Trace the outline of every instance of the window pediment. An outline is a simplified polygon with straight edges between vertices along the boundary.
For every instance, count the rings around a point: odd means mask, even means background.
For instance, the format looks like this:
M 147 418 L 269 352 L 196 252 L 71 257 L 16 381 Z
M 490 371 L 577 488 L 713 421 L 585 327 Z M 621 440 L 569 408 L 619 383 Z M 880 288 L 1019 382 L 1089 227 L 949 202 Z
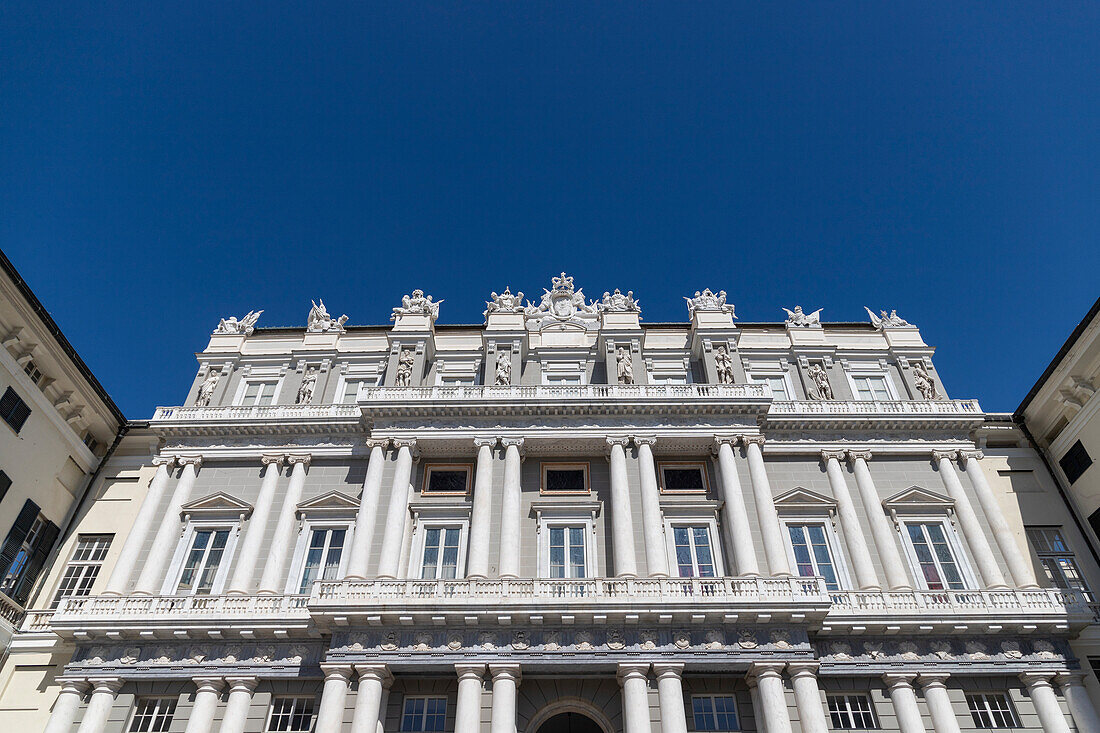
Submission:
M 821 516 L 825 514 L 832 516 L 836 514 L 837 504 L 835 499 L 802 487 L 796 487 L 775 498 L 774 505 L 779 513 L 788 515 L 805 514 Z
M 556 519 L 596 519 L 600 514 L 602 507 L 602 502 L 598 501 L 537 501 L 531 503 L 531 513 L 538 521 L 545 517 Z
M 248 517 L 253 509 L 252 505 L 223 492 L 217 493 L 200 498 L 181 506 L 181 515 L 185 520 L 189 518 L 212 519 L 228 518 L 235 519 L 243 519 Z
M 912 486 L 883 500 L 882 504 L 889 511 L 893 513 L 926 513 L 943 514 L 953 510 L 955 504 L 954 500 L 947 496 L 916 486 Z
M 352 497 L 337 490 L 333 490 L 321 495 L 300 503 L 296 507 L 297 512 L 300 517 L 344 516 L 353 515 L 359 510 L 359 502 Z

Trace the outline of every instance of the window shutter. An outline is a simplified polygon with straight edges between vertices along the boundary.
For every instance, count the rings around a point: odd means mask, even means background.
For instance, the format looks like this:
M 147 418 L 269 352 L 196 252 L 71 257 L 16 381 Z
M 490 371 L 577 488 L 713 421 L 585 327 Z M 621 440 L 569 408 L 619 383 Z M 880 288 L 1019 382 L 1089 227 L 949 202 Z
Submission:
M 27 500 L 15 521 L 0 551 L 0 580 L 3 579 L 19 551 L 26 536 L 32 527 L 40 512 L 40 508 L 32 500 Z
M 0 500 L 1 502 L 12 484 L 11 478 L 2 470 L 0 470 Z
M 18 433 L 29 416 L 31 411 L 26 404 L 11 387 L 8 387 L 2 397 L 0 397 L 0 416 Z
M 38 537 L 22 576 L 14 592 L 13 599 L 21 605 L 26 606 L 31 591 L 59 534 L 59 527 L 48 520 Z

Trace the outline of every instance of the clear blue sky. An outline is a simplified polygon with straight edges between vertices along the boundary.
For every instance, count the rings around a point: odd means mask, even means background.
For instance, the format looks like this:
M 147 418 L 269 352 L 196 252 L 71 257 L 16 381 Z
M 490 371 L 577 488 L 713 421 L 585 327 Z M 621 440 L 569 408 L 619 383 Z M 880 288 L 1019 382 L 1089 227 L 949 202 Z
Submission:
M 1012 410 L 1100 292 L 1100 5 L 1067 3 L 413 3 L 97 3 L 36 1 L 0 5 L 0 244 L 129 417 L 148 417 L 156 404 L 179 404 L 197 368 L 193 356 L 221 317 L 264 307 L 261 325 L 303 325 L 312 297 L 355 324 L 384 323 L 402 294 L 417 286 L 445 301 L 444 323 L 480 323 L 485 296 L 508 285 L 535 295 L 563 268 L 593 297 L 614 286 L 635 291 L 648 321 L 686 320 L 682 296 L 705 286 L 727 289 L 743 321 L 779 320 L 782 306 L 824 307 L 825 320 L 864 320 L 862 305 L 890 309 L 920 326 L 952 395 L 979 398 L 988 410 Z

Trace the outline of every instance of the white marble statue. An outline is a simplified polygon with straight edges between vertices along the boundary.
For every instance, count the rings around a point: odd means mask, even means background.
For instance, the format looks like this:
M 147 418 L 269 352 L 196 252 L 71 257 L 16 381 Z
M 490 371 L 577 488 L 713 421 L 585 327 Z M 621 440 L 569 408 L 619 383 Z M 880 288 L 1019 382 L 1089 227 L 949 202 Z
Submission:
M 537 318 L 548 316 L 560 320 L 568 320 L 580 314 L 592 316 L 598 312 L 596 303 L 588 303 L 581 289 L 574 289 L 574 278 L 562 272 L 560 276 L 552 278 L 552 290 L 545 289 L 538 305 L 533 304 L 530 300 L 524 312 L 530 318 Z
M 809 395 L 811 399 L 818 400 L 834 400 L 834 395 L 826 371 L 820 363 L 814 363 L 808 368 L 807 375 L 817 388 L 809 391 Z
M 914 379 L 917 389 L 926 400 L 934 400 L 938 397 L 935 383 L 933 379 L 926 369 L 923 363 L 918 361 L 912 363 Z
M 400 315 L 429 315 L 433 323 L 438 317 L 440 304 L 445 300 L 434 301 L 430 295 L 425 296 L 424 291 L 419 289 L 414 289 L 411 294 L 402 297 L 402 305 L 393 309 L 390 320 L 395 320 Z
M 227 319 L 221 319 L 217 328 L 214 332 L 216 334 L 236 334 L 251 335 L 255 329 L 255 325 L 263 311 L 263 309 L 258 311 L 251 311 L 239 320 L 235 317 L 231 317 Z
M 889 314 L 884 310 L 881 310 L 878 316 L 871 309 L 865 306 L 865 309 L 869 316 L 872 324 L 878 329 L 895 328 L 911 325 L 908 322 L 897 315 L 896 310 L 891 310 Z
M 219 382 L 221 375 L 219 371 L 211 371 L 200 386 L 195 402 L 195 406 L 200 407 L 204 407 L 209 406 L 211 400 L 214 392 Z
M 823 309 L 819 309 L 811 313 L 805 313 L 800 305 L 796 305 L 794 311 L 783 308 L 788 316 L 786 323 L 790 325 L 801 327 L 808 327 L 820 325 L 820 315 Z
M 511 383 L 511 352 L 500 351 L 497 357 L 495 369 L 494 385 L 499 386 L 509 386 Z
M 317 369 L 314 367 L 310 367 L 303 376 L 302 382 L 299 388 L 296 400 L 296 404 L 310 404 L 313 398 L 317 380 Z
M 717 347 L 715 351 L 715 366 L 717 374 L 718 382 L 722 384 L 734 384 L 734 377 L 733 360 L 731 355 L 727 346 L 723 344 Z
M 693 297 L 685 297 L 689 312 L 689 318 L 693 316 L 696 311 L 716 311 L 729 313 L 735 318 L 734 309 L 734 305 L 726 302 L 727 295 L 725 291 L 721 290 L 716 294 L 708 288 L 701 291 L 696 291 Z
M 337 319 L 331 318 L 322 300 L 315 302 L 311 301 L 312 305 L 307 321 L 307 331 L 314 332 L 343 331 L 344 325 L 348 318 L 347 315 L 342 315 Z
M 411 384 L 412 372 L 414 361 L 414 354 L 412 349 L 404 349 L 400 352 L 395 379 L 395 386 L 400 387 L 409 387 Z
M 490 313 L 518 313 L 523 311 L 522 301 L 524 293 L 520 291 L 513 295 L 510 291 L 510 288 L 506 287 L 505 291 L 499 294 L 495 292 L 491 292 L 491 300 L 486 302 L 487 308 L 483 315 Z
M 617 364 L 617 377 L 620 384 L 628 385 L 634 383 L 631 355 L 625 347 L 619 347 L 616 354 Z
M 628 291 L 625 295 L 618 289 L 615 289 L 613 293 L 603 292 L 602 300 L 598 305 L 599 310 L 606 312 L 631 312 L 640 313 L 640 303 L 634 299 L 632 291 Z

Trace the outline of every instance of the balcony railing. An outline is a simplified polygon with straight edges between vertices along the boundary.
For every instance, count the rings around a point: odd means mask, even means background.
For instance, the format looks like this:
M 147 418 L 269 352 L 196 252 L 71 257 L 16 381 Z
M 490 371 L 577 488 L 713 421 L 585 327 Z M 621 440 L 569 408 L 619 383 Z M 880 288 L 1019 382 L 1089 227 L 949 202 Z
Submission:
M 360 407 L 353 404 L 332 404 L 328 405 L 286 405 L 187 407 L 157 407 L 151 422 L 225 421 L 230 422 L 265 421 L 304 421 L 313 420 L 356 419 L 361 415 Z
M 24 613 L 24 608 L 4 593 L 0 593 L 0 619 L 7 622 L 13 626 L 18 624 Z
M 368 387 L 360 392 L 360 401 L 368 403 L 404 403 L 470 401 L 512 401 L 523 402 L 535 400 L 558 401 L 579 401 L 628 399 L 651 400 L 686 400 L 709 399 L 738 400 L 767 400 L 771 394 L 770 389 L 763 385 L 749 384 L 623 385 L 589 384 L 585 385 L 537 385 L 491 386 L 457 385 L 421 387 Z
M 1007 589 L 1003 590 L 881 591 L 830 591 L 832 605 L 830 615 L 896 614 L 901 615 L 935 613 L 964 614 L 1015 613 L 1063 615 L 1068 613 L 1093 614 L 1088 602 L 1079 592 L 1060 589 Z
M 141 620 L 188 619 L 205 620 L 218 619 L 307 618 L 306 606 L 309 596 L 299 595 L 225 595 L 211 596 L 198 595 L 194 596 L 108 596 L 74 597 L 62 599 L 50 623 L 56 626 L 92 618 L 99 620 Z
M 826 401 L 776 401 L 771 404 L 768 416 L 842 416 L 846 415 L 864 417 L 949 416 L 968 416 L 979 417 L 983 414 L 977 400 L 933 400 L 923 401 L 907 400 L 885 401 L 852 401 L 828 400 Z

